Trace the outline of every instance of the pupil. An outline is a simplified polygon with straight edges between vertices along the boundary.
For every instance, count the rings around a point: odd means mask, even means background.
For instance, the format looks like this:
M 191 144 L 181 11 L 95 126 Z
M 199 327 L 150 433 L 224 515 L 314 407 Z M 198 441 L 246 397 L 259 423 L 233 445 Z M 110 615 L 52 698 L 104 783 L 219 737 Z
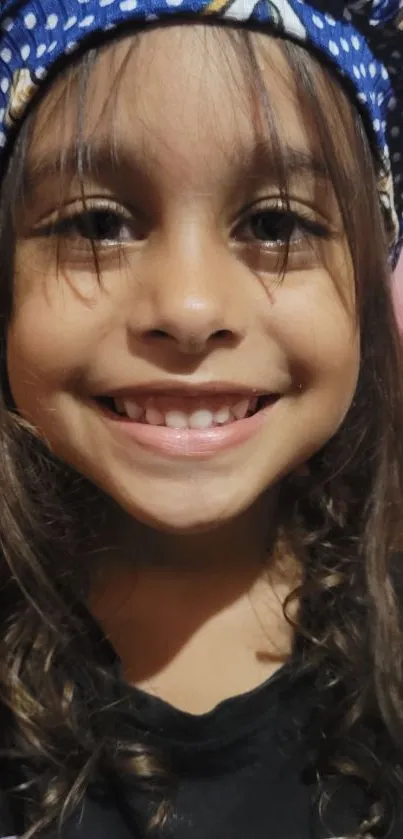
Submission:
M 279 241 L 290 240 L 293 228 L 293 220 L 285 213 L 272 212 L 274 213 L 266 213 L 255 216 L 252 222 L 253 233 L 257 238 L 274 241 Z
M 98 212 L 90 212 L 85 214 L 80 221 L 80 234 L 91 239 L 98 239 L 115 238 L 118 232 L 118 226 L 116 218 L 113 213 L 106 211 L 100 211 Z

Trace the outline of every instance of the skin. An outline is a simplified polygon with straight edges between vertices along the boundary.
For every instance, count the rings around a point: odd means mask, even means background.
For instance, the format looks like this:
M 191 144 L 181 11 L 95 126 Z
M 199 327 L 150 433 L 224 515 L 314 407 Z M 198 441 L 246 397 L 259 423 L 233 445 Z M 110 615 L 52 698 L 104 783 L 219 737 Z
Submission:
M 65 232 L 59 241 L 46 233 L 62 202 L 61 216 L 80 210 L 80 185 L 74 171 L 61 178 L 52 159 L 76 137 L 76 90 L 59 82 L 39 107 L 29 154 L 30 184 L 24 215 L 18 222 L 14 311 L 8 334 L 8 373 L 15 403 L 58 455 L 96 484 L 110 501 L 109 544 L 94 574 L 90 606 L 120 654 L 127 678 L 181 707 L 197 713 L 212 707 L 218 700 L 254 687 L 286 659 L 293 639 L 281 609 L 299 574 L 290 556 L 268 563 L 268 550 L 275 527 L 276 487 L 281 478 L 305 463 L 337 431 L 351 403 L 359 373 L 359 341 L 355 314 L 353 274 L 346 240 L 331 186 L 307 171 L 290 176 L 291 209 L 328 228 L 330 237 L 302 236 L 295 226 L 285 278 L 279 280 L 278 267 L 285 243 L 258 239 L 246 208 L 255 203 L 254 214 L 279 203 L 279 191 L 271 164 L 247 170 L 257 143 L 267 140 L 264 117 L 235 54 L 222 62 L 223 35 L 215 29 L 179 25 L 146 31 L 133 51 L 130 39 L 106 48 L 90 75 L 84 130 L 86 141 L 100 147 L 115 144 L 118 159 L 113 169 L 104 162 L 85 176 L 85 194 L 90 204 L 109 201 L 122 217 L 120 242 L 110 242 L 99 249 L 100 283 L 95 270 L 90 245 L 74 231 Z M 194 384 L 219 381 L 281 395 L 256 434 L 240 446 L 198 460 L 172 459 L 147 451 L 133 443 L 123 446 L 90 397 L 122 387 L 141 387 L 173 381 Z M 315 138 L 301 111 L 292 78 L 279 45 L 265 36 L 253 35 L 280 137 L 296 150 L 315 155 Z M 112 95 L 104 99 L 115 73 L 124 65 Z

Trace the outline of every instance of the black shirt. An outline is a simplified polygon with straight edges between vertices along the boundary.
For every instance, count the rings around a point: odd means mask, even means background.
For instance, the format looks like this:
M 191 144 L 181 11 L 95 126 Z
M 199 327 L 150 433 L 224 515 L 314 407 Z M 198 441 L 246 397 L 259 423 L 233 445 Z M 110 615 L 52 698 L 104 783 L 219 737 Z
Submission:
M 244 695 L 223 701 L 211 711 L 198 717 L 175 709 L 160 699 L 121 684 L 118 690 L 125 693 L 125 709 L 121 724 L 127 728 L 122 734 L 143 732 L 149 743 L 171 758 L 177 773 L 177 782 L 169 793 L 170 812 L 162 829 L 157 833 L 158 839 L 326 839 L 349 836 L 358 826 L 365 804 L 362 793 L 351 783 L 338 793 L 323 819 L 319 817 L 314 774 L 311 770 L 305 730 L 312 714 L 316 712 L 315 694 L 308 676 L 294 677 L 291 668 L 285 667 L 260 687 Z M 145 836 L 145 825 L 155 804 L 146 793 L 130 787 L 129 783 L 113 779 L 106 779 L 89 790 L 83 808 L 65 825 L 61 839 L 134 839 Z M 0 822 L 0 838 L 17 835 L 18 831 L 4 799 L 3 818 Z M 392 835 L 392 839 L 403 839 L 403 816 Z

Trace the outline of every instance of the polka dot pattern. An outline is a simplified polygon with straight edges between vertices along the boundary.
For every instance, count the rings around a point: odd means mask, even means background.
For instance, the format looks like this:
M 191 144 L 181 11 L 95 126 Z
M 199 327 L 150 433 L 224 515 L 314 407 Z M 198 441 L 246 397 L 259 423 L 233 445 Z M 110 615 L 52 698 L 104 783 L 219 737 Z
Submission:
M 366 115 L 366 123 L 379 150 L 383 169 L 379 184 L 379 195 L 391 236 L 391 259 L 395 263 L 403 241 L 403 0 L 226 0 L 126 0 L 17 0 L 1 0 L 0 25 L 0 155 L 10 142 L 30 100 L 46 78 L 54 63 L 73 53 L 79 45 L 96 33 L 108 32 L 127 22 L 148 22 L 175 16 L 199 16 L 203 14 L 240 23 L 251 21 L 258 24 L 268 31 L 275 29 L 324 55 L 344 80 L 348 82 L 357 105 Z

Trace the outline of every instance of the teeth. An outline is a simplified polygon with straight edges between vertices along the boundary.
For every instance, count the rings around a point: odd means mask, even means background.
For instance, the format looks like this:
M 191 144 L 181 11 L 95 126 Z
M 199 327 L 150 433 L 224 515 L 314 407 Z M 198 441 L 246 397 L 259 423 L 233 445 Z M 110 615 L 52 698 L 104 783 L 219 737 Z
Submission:
M 155 406 L 155 397 L 146 401 L 143 407 L 133 400 L 129 399 L 115 399 L 115 408 L 118 413 L 125 415 L 134 421 L 141 421 L 154 426 L 165 426 L 174 429 L 195 429 L 204 430 L 217 425 L 223 425 L 236 420 L 242 420 L 252 411 L 256 409 L 257 403 L 257 397 L 245 398 L 230 406 L 224 405 L 217 410 L 211 410 L 205 407 L 194 410 L 190 412 L 178 409 L 160 410 Z
M 133 420 L 137 420 L 143 415 L 143 410 L 138 404 L 131 400 L 126 400 L 118 399 L 114 402 L 119 413 L 126 413 L 129 418 Z M 118 410 L 121 406 L 122 410 Z
M 165 413 L 165 426 L 175 429 L 184 429 L 188 428 L 188 416 L 185 412 L 172 410 Z
M 231 417 L 231 413 L 229 407 L 224 407 L 214 413 L 213 416 L 214 422 L 220 425 L 224 424 L 230 421 Z
M 190 416 L 188 421 L 190 429 L 207 429 L 213 425 L 213 414 L 210 410 L 206 409 L 200 409 L 193 412 Z
M 164 425 L 164 415 L 155 408 L 150 407 L 146 409 L 145 418 L 147 423 L 155 426 Z
M 120 414 L 126 414 L 127 410 L 125 403 L 123 399 L 115 399 L 114 402 L 115 406 L 115 410 Z
M 243 399 L 233 406 L 232 411 L 236 419 L 241 419 L 245 418 L 247 414 L 251 404 L 251 400 L 247 399 Z

